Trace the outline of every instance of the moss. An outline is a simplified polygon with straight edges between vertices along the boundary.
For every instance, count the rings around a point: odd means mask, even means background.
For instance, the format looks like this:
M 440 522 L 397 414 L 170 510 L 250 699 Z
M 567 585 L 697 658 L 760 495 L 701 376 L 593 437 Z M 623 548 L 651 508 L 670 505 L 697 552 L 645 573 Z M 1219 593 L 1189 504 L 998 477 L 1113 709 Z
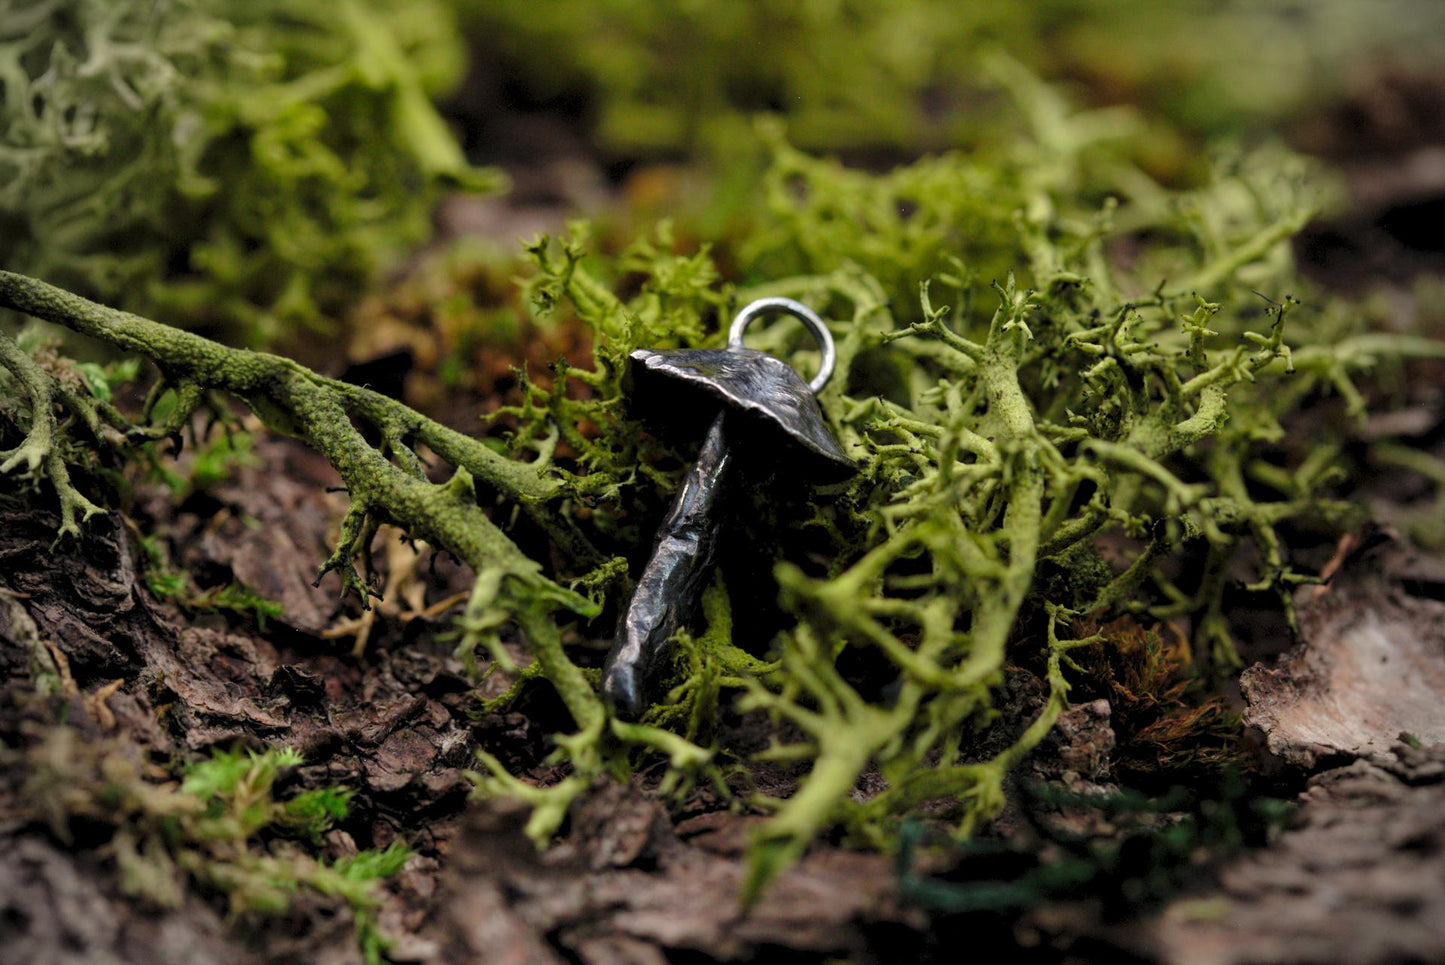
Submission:
M 190 325 L 220 325 L 255 343 L 273 338 L 297 323 L 314 328 L 351 299 L 385 264 L 429 232 L 431 205 L 443 189 L 498 190 L 500 174 L 470 166 L 429 101 L 459 80 L 464 61 L 450 12 L 444 4 L 357 0 L 322 5 L 303 0 L 179 0 L 118 6 L 103 0 L 59 4 L 20 0 L 0 27 L 0 76 L 7 104 L 5 144 L 0 149 L 0 263 Z
M 205 437 L 192 452 L 188 472 L 183 474 L 152 452 L 150 461 L 153 476 L 169 488 L 177 500 L 195 492 L 203 492 L 230 478 L 237 468 L 260 465 L 253 451 L 253 441 L 250 434 L 234 429 L 227 423 L 224 432 L 214 436 L 199 432 L 194 434 Z M 155 407 L 155 417 L 163 422 L 171 418 L 178 401 L 174 392 L 169 392 Z M 181 431 L 194 427 L 186 426 Z
M 1227 769 L 1246 771 L 1250 765 L 1242 751 L 1242 729 L 1238 714 L 1230 712 L 1222 695 L 1213 692 L 1195 666 L 1189 642 L 1176 625 L 1143 626 L 1133 617 L 1122 617 L 1098 628 L 1099 642 L 1072 655 L 1078 671 L 1074 692 L 1085 699 L 1097 696 L 1111 701 L 1111 726 L 1118 740 L 1114 768 L 1126 784 L 1207 780 Z
M 268 619 L 280 619 L 284 612 L 281 604 L 262 596 L 238 581 L 233 582 L 188 596 L 183 603 L 194 610 L 215 610 L 231 612 L 255 620 L 261 632 L 265 632 Z
M 201 590 L 194 588 L 190 573 L 171 568 L 169 553 L 158 537 L 141 535 L 139 542 L 146 559 L 144 577 L 148 589 L 157 596 L 171 599 L 190 612 L 227 612 L 255 621 L 260 631 L 265 632 L 268 619 L 279 619 L 285 614 L 281 604 L 260 595 L 239 581 L 235 581 Z
M 92 835 L 103 827 L 110 835 L 109 849 L 124 892 L 164 907 L 178 907 L 190 889 L 223 897 L 233 917 L 281 914 L 291 907 L 293 896 L 302 891 L 339 898 L 355 916 L 358 946 L 369 965 L 379 965 L 386 943 L 377 919 L 377 883 L 398 873 L 411 853 L 400 840 L 383 850 L 366 850 L 330 863 L 317 856 L 322 834 L 347 815 L 351 791 L 340 787 L 311 789 L 282 800 L 275 791 L 276 778 L 286 769 L 305 763 L 299 754 L 288 748 L 221 750 L 182 766 L 180 783 L 159 784 L 142 776 L 126 751 L 107 742 L 82 741 L 73 730 L 59 726 L 28 751 L 5 750 L 6 763 L 21 765 L 27 773 L 25 807 L 34 819 L 48 821 L 61 840 L 68 840 L 73 821 Z

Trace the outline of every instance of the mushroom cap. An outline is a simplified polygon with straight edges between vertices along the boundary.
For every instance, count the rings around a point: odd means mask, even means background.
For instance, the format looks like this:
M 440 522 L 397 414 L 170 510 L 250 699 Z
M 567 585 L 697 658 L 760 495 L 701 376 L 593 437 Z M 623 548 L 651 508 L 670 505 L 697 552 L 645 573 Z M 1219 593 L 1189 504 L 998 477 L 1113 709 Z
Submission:
M 777 358 L 756 350 L 740 348 L 723 350 L 710 349 L 658 351 L 641 349 L 630 353 L 629 377 L 634 401 L 651 410 L 673 415 L 697 394 L 719 404 L 722 412 L 739 412 L 779 432 L 789 446 L 774 448 L 809 456 L 817 475 L 842 479 L 857 471 L 826 423 L 814 392 L 790 365 Z M 707 413 L 709 421 L 716 411 Z

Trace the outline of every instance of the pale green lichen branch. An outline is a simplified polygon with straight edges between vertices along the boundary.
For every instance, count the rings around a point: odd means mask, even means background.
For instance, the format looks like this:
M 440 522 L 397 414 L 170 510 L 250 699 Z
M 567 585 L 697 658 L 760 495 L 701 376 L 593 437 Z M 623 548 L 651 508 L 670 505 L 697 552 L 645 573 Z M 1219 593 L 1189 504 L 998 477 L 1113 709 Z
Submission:
M 29 398 L 30 428 L 20 445 L 0 454 L 0 475 L 8 475 L 22 466 L 25 474 L 34 479 L 44 476 L 49 480 L 59 501 L 61 516 L 59 536 L 80 537 L 79 523 L 105 511 L 75 488 L 61 450 L 55 408 L 58 403 L 68 402 L 70 410 L 83 416 L 87 410 L 79 408 L 79 401 L 64 389 L 9 337 L 0 333 L 0 362 L 21 386 Z

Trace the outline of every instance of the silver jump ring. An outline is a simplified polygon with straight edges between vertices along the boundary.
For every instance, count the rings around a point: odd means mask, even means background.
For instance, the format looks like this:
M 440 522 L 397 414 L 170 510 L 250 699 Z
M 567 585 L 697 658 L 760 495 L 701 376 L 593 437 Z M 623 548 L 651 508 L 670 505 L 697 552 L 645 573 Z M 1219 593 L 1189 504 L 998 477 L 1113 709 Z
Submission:
M 816 395 L 827 384 L 833 372 L 836 361 L 836 350 L 833 338 L 820 316 L 807 306 L 795 300 L 781 297 L 768 297 L 751 302 L 736 315 L 730 327 L 728 342 L 729 349 L 744 348 L 743 336 L 748 325 L 757 318 L 770 313 L 781 313 L 789 315 L 802 322 L 818 341 L 821 353 L 821 359 L 819 371 L 808 385 Z

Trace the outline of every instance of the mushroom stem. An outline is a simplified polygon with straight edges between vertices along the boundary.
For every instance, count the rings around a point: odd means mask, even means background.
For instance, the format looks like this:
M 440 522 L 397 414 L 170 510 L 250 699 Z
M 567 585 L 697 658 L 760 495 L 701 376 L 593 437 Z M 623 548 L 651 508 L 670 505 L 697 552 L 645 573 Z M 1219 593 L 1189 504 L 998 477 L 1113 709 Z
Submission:
M 695 463 L 686 477 L 659 532 L 652 554 L 640 577 L 603 668 L 602 691 L 619 715 L 633 720 L 645 710 L 647 690 L 678 628 L 691 614 L 713 560 L 719 526 L 716 514 L 718 498 L 733 462 L 724 429 L 725 415 L 718 415 L 712 423 Z

